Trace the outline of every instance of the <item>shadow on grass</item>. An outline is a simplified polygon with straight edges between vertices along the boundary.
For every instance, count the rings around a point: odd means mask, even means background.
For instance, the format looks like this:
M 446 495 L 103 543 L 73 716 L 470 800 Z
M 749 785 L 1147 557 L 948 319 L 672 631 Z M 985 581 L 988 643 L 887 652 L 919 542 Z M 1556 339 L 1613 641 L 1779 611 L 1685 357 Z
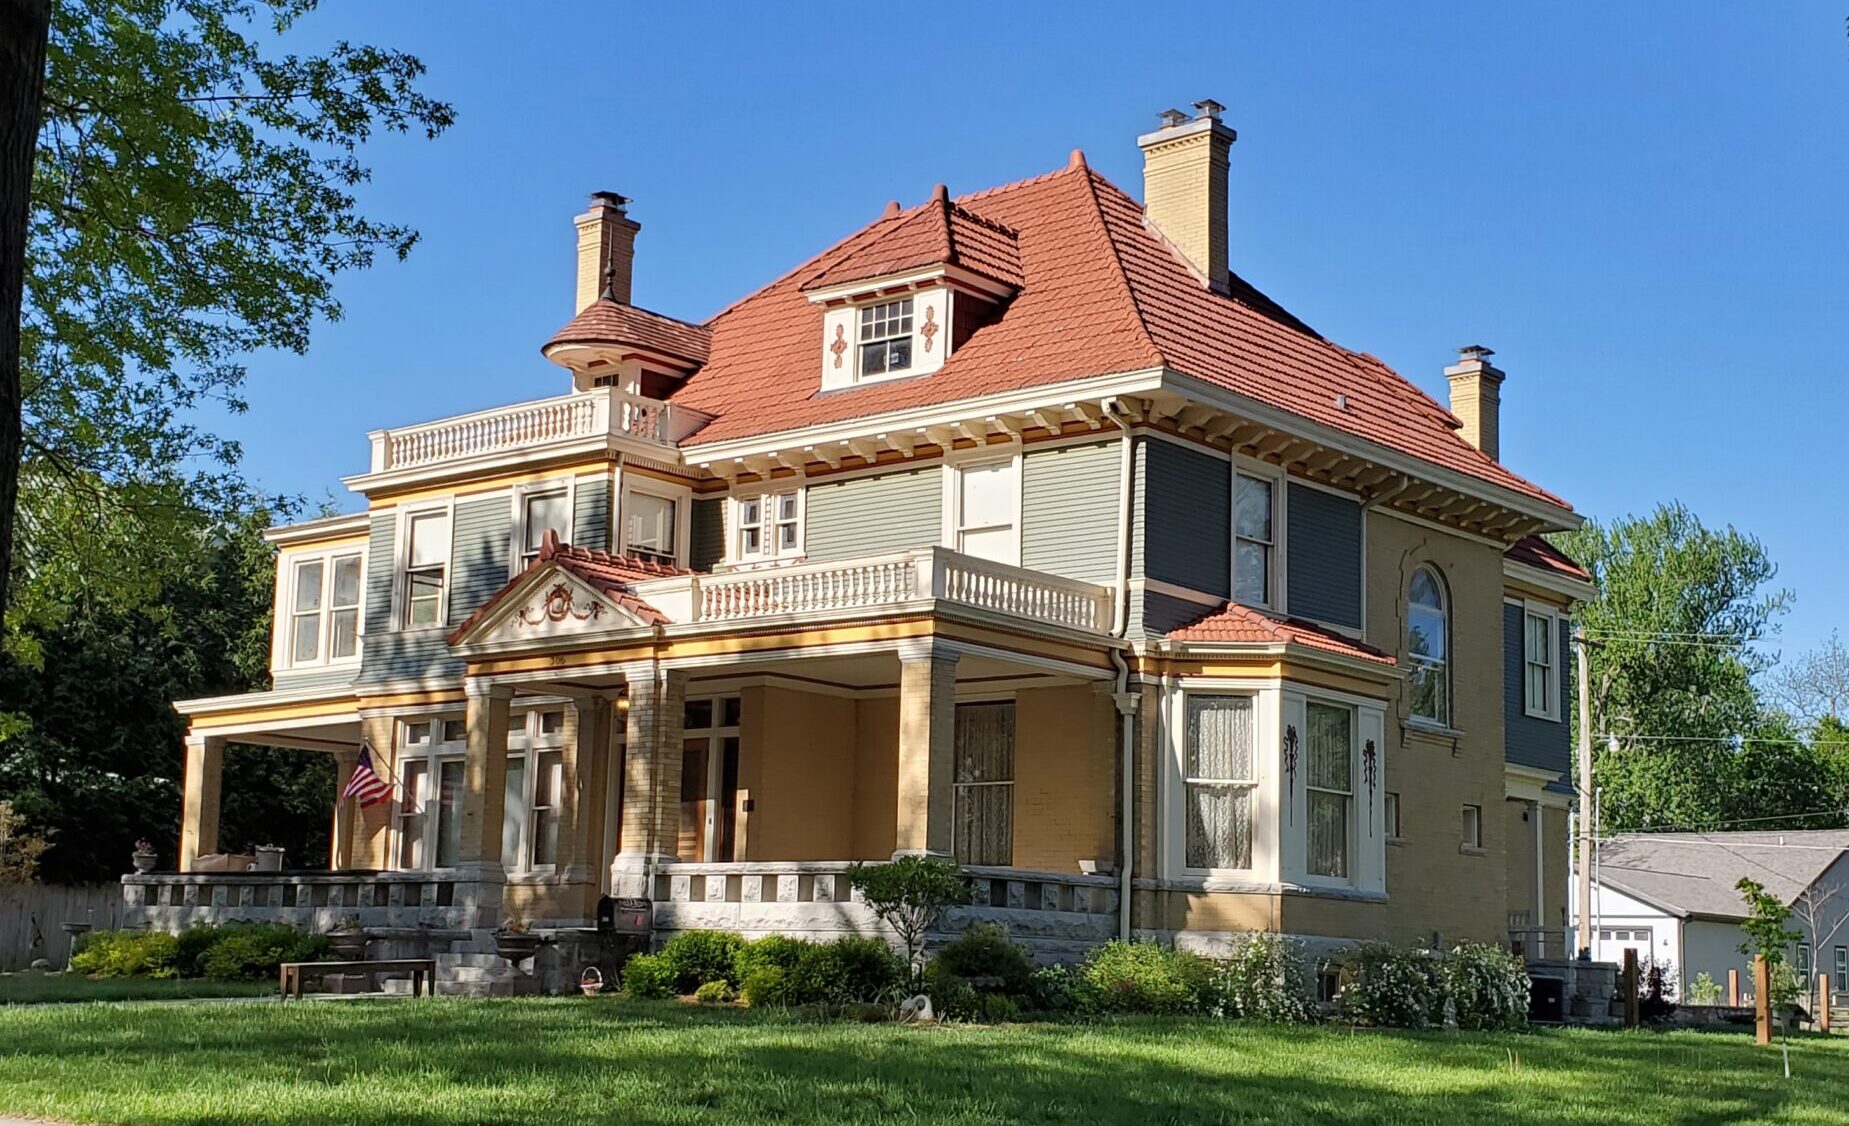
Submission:
M 0 1017 L 0 1105 L 12 1110 L 106 1122 L 680 1123 L 693 1121 L 888 1122 L 1125 1122 L 1540 1123 L 1566 1120 L 1680 1124 L 1830 1116 L 1849 1104 L 1849 1044 L 1794 1043 L 1794 1081 L 1783 1081 L 1778 1054 L 1710 1036 L 1564 1032 L 1496 1036 L 1418 1035 L 1168 1021 L 934 1029 L 805 1023 L 775 1014 L 599 1001 L 418 1002 L 342 1005 L 21 1009 Z

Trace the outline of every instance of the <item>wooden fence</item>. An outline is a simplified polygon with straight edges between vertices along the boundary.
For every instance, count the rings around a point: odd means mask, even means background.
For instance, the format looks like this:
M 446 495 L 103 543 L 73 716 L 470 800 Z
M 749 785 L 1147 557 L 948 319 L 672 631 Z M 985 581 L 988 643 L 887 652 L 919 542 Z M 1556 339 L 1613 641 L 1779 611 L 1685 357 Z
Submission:
M 0 971 L 24 969 L 35 959 L 45 958 L 61 969 L 68 955 L 71 940 L 61 926 L 66 922 L 91 922 L 96 930 L 119 928 L 123 917 L 123 896 L 119 883 L 89 886 L 24 885 L 0 887 Z

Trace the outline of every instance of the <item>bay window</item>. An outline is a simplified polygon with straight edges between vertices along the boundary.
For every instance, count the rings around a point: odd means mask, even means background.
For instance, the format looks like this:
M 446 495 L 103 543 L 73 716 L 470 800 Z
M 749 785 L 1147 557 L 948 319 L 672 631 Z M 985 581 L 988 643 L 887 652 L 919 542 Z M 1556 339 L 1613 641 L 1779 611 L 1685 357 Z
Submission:
M 1252 867 L 1254 803 L 1257 788 L 1254 702 L 1252 696 L 1189 694 L 1186 699 L 1185 761 L 1184 765 L 1185 813 L 1184 863 L 1187 868 L 1244 870 Z
M 1306 704 L 1307 748 L 1306 794 L 1307 816 L 1307 869 L 1310 875 L 1343 881 L 1351 877 L 1350 843 L 1354 804 L 1354 711 L 1348 707 L 1313 701 Z
M 1270 607 L 1272 601 L 1275 543 L 1274 484 L 1268 479 L 1240 473 L 1235 475 L 1234 512 L 1235 516 L 1234 581 L 1235 601 L 1250 607 Z

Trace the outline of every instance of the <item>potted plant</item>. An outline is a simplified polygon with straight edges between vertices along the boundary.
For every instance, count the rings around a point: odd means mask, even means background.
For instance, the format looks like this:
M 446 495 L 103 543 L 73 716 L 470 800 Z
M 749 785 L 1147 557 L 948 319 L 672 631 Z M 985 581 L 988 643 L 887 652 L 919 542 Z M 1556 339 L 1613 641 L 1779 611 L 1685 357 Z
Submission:
M 280 872 L 283 867 L 285 849 L 279 846 L 271 845 L 260 845 L 255 848 L 255 860 L 252 866 L 252 871 L 269 872 Z
M 331 951 L 337 960 L 350 961 L 363 960 L 366 956 L 368 937 L 362 926 L 358 915 L 349 914 L 338 921 L 328 934 Z
M 533 957 L 541 941 L 541 936 L 532 933 L 530 924 L 523 920 L 508 918 L 495 933 L 496 952 L 512 964 Z
M 152 843 L 146 839 L 139 839 L 135 844 L 131 859 L 134 871 L 138 873 L 147 873 L 153 871 L 156 865 L 158 857 Z

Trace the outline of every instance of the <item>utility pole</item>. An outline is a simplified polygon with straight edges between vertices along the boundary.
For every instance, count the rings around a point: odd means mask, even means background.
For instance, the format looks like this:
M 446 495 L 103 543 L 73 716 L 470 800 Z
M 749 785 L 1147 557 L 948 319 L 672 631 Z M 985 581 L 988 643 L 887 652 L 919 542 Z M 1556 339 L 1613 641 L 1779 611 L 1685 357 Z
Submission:
M 1576 657 L 1578 728 L 1578 856 L 1577 860 L 1578 892 L 1577 946 L 1581 957 L 1589 958 L 1593 943 L 1592 916 L 1592 858 L 1594 843 L 1592 772 L 1592 747 L 1589 658 L 1589 644 L 1583 625 L 1575 628 L 1572 641 Z

